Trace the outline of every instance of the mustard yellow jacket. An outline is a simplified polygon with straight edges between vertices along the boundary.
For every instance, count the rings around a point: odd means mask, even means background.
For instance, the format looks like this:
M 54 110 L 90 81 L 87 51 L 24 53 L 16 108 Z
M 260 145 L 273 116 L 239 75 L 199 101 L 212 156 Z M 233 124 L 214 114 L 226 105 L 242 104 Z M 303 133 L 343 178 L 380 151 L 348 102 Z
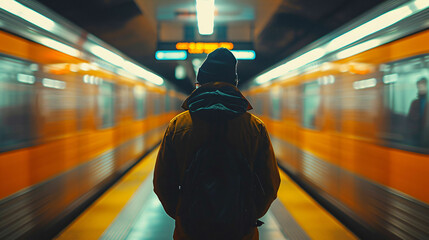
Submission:
M 186 111 L 178 115 L 171 120 L 168 126 L 161 144 L 156 163 L 153 183 L 155 192 L 159 198 L 167 214 L 176 220 L 176 225 L 174 235 L 174 239 L 179 240 L 189 239 L 181 228 L 180 217 L 176 215 L 176 209 L 180 209 L 179 202 L 179 186 L 190 161 L 193 159 L 193 155 L 207 140 L 209 133 L 210 123 L 198 117 L 189 111 L 190 99 L 202 93 L 213 92 L 226 92 L 245 100 L 245 109 L 227 122 L 227 138 L 231 144 L 241 152 L 250 163 L 260 180 L 264 192 L 255 197 L 258 219 L 266 213 L 272 202 L 276 198 L 280 180 L 277 164 L 268 133 L 263 122 L 255 116 L 246 111 L 252 107 L 241 94 L 236 87 L 229 84 L 219 83 L 214 84 L 204 85 L 196 91 L 184 102 L 183 107 Z M 256 226 L 254 231 L 242 239 L 259 239 Z M 201 109 L 200 105 L 197 109 Z

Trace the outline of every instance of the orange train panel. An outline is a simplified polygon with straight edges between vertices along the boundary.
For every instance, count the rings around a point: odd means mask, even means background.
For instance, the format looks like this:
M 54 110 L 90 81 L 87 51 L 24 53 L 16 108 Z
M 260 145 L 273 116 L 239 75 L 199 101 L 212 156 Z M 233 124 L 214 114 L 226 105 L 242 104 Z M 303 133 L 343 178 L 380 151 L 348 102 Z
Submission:
M 343 132 L 327 131 L 331 128 L 325 128 L 321 131 L 302 128 L 296 119 L 292 119 L 279 121 L 270 119 L 265 111 L 265 117 L 261 117 L 266 123 L 272 135 L 290 143 L 301 149 L 304 149 L 329 162 L 372 181 L 374 181 L 407 194 L 429 204 L 429 191 L 422 191 L 429 183 L 426 169 L 429 169 L 426 155 L 386 147 L 376 144 L 375 140 L 378 129 L 377 124 L 371 123 L 363 123 L 351 120 L 342 120 Z M 335 62 L 340 64 L 349 63 L 361 63 L 380 64 L 418 55 L 429 53 L 429 31 L 425 31 L 362 53 L 352 57 Z M 320 72 L 302 76 L 301 79 L 315 79 L 320 76 L 325 76 L 327 72 Z M 299 84 L 295 77 L 277 84 L 284 86 Z M 248 91 L 248 95 L 269 91 L 268 86 Z M 332 110 L 328 109 L 325 118 L 333 118 Z M 291 135 L 296 131 L 300 139 Z M 324 119 L 328 122 L 334 122 L 336 119 Z M 342 113 L 355 115 L 360 113 L 352 112 L 346 113 Z M 355 136 L 356 132 L 366 138 Z M 330 145 L 320 144 L 323 142 L 332 144 Z M 340 149 L 331 150 L 336 147 Z M 376 119 L 377 122 L 383 119 Z
M 311 130 L 300 128 L 301 139 L 298 144 L 293 143 L 299 148 L 310 152 L 324 160 L 330 163 L 354 173 L 387 186 L 398 190 L 415 197 L 425 202 L 429 202 L 429 193 L 426 191 L 422 191 L 422 186 L 429 185 L 429 179 L 427 176 L 428 163 L 425 155 L 384 147 L 367 140 L 360 140 L 352 136 L 346 137 L 340 134 L 330 134 L 324 131 Z M 270 129 L 271 134 L 282 140 L 290 142 L 284 135 L 278 134 L 284 131 L 280 128 L 271 128 Z M 332 148 L 339 148 L 340 155 L 336 156 L 332 156 Z M 273 125 L 272 121 L 266 118 L 261 118 L 269 125 Z M 328 144 L 332 141 L 342 144 L 340 146 Z
M 351 62 L 364 63 L 380 64 L 410 57 L 422 54 L 429 53 L 429 45 L 427 44 L 429 40 L 429 31 L 423 31 L 423 32 L 415 34 L 404 39 L 392 42 L 379 47 L 356 55 L 333 63 L 347 63 Z
M 131 134 L 120 142 L 115 140 L 115 128 L 108 129 L 75 134 L 75 135 L 50 141 L 44 144 L 38 145 L 33 147 L 21 149 L 0 154 L 0 191 L 0 199 L 25 188 L 44 181 L 93 159 L 97 156 L 125 142 L 156 128 L 161 126 L 170 120 L 175 115 L 170 113 L 162 115 L 149 117 L 142 121 L 136 121 L 131 126 Z
M 13 56 L 22 58 L 45 64 L 54 63 L 76 63 L 85 62 L 80 59 L 72 57 L 66 54 L 53 50 L 49 48 L 33 42 L 29 41 L 5 32 L 0 32 L 0 52 Z
M 82 121 L 90 124 L 83 127 L 91 129 L 76 133 L 76 120 L 72 116 L 69 120 L 53 122 L 43 126 L 40 131 L 44 143 L 36 146 L 17 150 L 0 154 L 0 179 L 3 184 L 0 185 L 0 199 L 25 188 L 41 182 L 88 161 L 108 150 L 140 135 L 169 121 L 173 114 L 169 113 L 164 116 L 151 116 L 141 121 L 128 121 L 127 125 L 121 129 L 121 121 L 116 127 L 102 130 L 96 130 L 94 125 L 98 120 L 91 115 Z M 41 45 L 4 32 L 0 32 L 0 52 L 44 64 L 59 63 L 78 63 L 85 62 Z M 109 79 L 115 81 L 116 76 L 103 70 L 95 71 L 90 70 L 84 73 Z M 76 109 L 59 111 L 60 115 L 76 116 Z M 154 87 L 147 87 L 150 91 L 164 92 Z M 62 75 L 70 72 L 69 68 L 66 72 L 53 72 Z M 120 76 L 118 81 L 131 81 Z M 95 110 L 91 109 L 91 113 Z M 73 85 L 73 82 L 68 82 Z

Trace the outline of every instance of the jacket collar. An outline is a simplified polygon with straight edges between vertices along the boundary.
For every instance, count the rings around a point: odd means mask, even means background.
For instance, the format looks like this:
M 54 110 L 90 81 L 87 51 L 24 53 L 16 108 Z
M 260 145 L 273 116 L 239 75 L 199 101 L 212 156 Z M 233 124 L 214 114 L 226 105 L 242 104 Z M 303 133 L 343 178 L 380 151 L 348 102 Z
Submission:
M 231 84 L 223 82 L 211 82 L 209 83 L 203 84 L 202 86 L 194 90 L 183 103 L 181 107 L 185 110 L 189 110 L 189 108 L 188 103 L 189 99 L 198 94 L 209 91 L 212 91 L 223 88 L 233 88 L 241 98 L 245 100 L 247 104 L 247 111 L 251 110 L 253 108 L 247 99 L 245 98 L 237 87 Z

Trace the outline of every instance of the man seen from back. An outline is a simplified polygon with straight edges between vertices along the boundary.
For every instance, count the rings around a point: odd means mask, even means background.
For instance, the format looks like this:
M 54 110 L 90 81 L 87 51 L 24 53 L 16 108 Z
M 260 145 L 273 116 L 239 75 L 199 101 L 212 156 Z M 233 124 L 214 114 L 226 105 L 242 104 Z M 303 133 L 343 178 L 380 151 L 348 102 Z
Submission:
M 159 198 L 167 214 L 175 220 L 174 239 L 259 239 L 257 227 L 262 223 L 258 220 L 265 214 L 276 197 L 280 182 L 279 172 L 268 133 L 263 122 L 247 111 L 252 109 L 250 104 L 238 89 L 237 60 L 231 52 L 224 48 L 219 48 L 208 55 L 198 72 L 197 81 L 200 86 L 186 99 L 182 106 L 186 110 L 170 121 L 161 144 L 156 163 L 153 183 L 155 192 Z

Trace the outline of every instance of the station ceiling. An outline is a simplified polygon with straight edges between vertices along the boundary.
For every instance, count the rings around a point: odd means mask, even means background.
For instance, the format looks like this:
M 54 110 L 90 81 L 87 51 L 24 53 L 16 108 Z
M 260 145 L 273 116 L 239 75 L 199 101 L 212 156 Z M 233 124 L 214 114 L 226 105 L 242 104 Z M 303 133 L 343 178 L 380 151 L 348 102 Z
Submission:
M 195 74 L 192 57 L 184 61 L 159 61 L 155 59 L 155 53 L 157 49 L 157 41 L 163 38 L 176 35 L 171 29 L 183 29 L 179 25 L 195 25 L 195 0 L 50 0 L 37 0 L 75 24 L 98 37 L 168 80 L 176 84 L 179 88 L 188 93 L 192 91 Z M 240 82 L 245 82 L 310 43 L 339 27 L 385 0 L 238 0 L 234 1 L 222 0 L 215 0 L 216 9 L 215 25 L 224 25 L 230 28 L 243 28 L 250 26 L 249 38 L 244 41 L 252 41 L 256 54 L 256 60 L 239 60 L 238 71 Z M 175 68 L 179 64 L 185 67 L 187 76 L 184 80 L 175 79 Z

